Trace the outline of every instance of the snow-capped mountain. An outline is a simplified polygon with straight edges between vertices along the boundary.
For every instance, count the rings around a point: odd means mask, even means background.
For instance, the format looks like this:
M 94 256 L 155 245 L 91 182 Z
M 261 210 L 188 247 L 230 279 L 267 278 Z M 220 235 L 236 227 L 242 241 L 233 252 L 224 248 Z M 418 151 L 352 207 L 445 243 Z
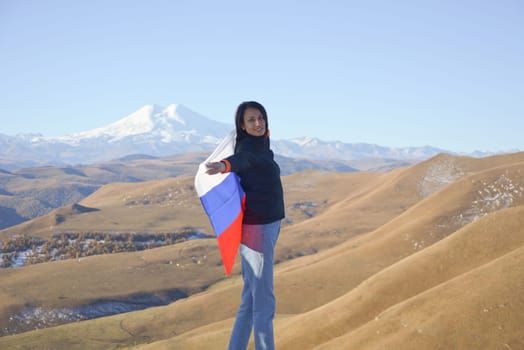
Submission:
M 103 127 L 59 137 L 46 137 L 40 134 L 30 134 L 11 136 L 0 134 L 0 168 L 9 169 L 39 165 L 89 164 L 123 157 L 128 155 L 139 154 L 154 156 L 162 156 L 201 151 L 209 152 L 234 126 L 230 124 L 218 122 L 202 115 L 180 104 L 172 104 L 165 108 L 157 105 L 146 105 L 122 119 Z M 384 158 L 411 161 L 422 160 L 447 151 L 427 146 L 423 147 L 391 148 L 371 144 L 359 143 L 350 144 L 337 141 L 326 142 L 313 137 L 305 137 L 289 140 L 272 140 L 272 147 L 276 154 L 292 158 L 357 160 L 367 158 Z
M 404 160 L 420 160 L 428 158 L 439 153 L 448 152 L 444 150 L 429 146 L 417 147 L 391 148 L 373 144 L 361 143 L 345 143 L 338 141 L 324 141 L 317 138 L 309 137 L 303 137 L 287 140 L 281 140 L 276 142 L 272 142 L 273 148 L 275 152 L 289 157 L 325 159 L 357 160 L 367 158 L 382 158 Z
M 147 105 L 126 117 L 114 123 L 107 126 L 52 139 L 56 141 L 74 145 L 91 140 L 103 140 L 110 143 L 115 143 L 131 139 L 135 141 L 163 144 L 178 143 L 209 143 L 214 144 L 226 134 L 233 126 L 214 121 L 199 114 L 182 105 L 171 104 L 166 109 L 156 105 Z
M 146 154 L 156 156 L 161 156 L 198 151 L 207 151 L 214 148 L 218 141 L 232 129 L 233 125 L 215 121 L 193 111 L 185 106 L 173 104 L 165 108 L 155 105 L 146 105 L 136 111 L 112 124 L 95 129 L 59 137 L 46 137 L 40 134 L 31 134 L 12 136 L 0 135 L 0 167 L 13 168 L 8 164 L 14 162 L 23 166 L 49 164 L 58 165 L 84 163 L 91 163 L 113 159 L 132 154 Z

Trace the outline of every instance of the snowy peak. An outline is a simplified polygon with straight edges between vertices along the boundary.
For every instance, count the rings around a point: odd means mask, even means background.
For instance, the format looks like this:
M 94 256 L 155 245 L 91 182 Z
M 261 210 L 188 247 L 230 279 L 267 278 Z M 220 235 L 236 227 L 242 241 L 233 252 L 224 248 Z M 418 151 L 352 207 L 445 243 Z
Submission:
M 316 138 L 312 137 L 303 137 L 299 138 L 291 139 L 290 141 L 297 144 L 298 145 L 303 147 L 306 146 L 316 146 L 318 145 L 320 140 Z
M 158 107 L 151 105 L 146 105 L 128 116 L 116 122 L 105 127 L 98 128 L 93 130 L 74 134 L 77 137 L 90 137 L 107 136 L 114 139 L 120 139 L 128 136 L 146 133 L 151 131 L 153 129 L 154 125 L 153 115 L 158 112 Z
M 171 119 L 183 125 L 186 125 L 186 121 L 181 114 L 185 113 L 184 112 L 184 108 L 187 110 L 189 110 L 181 105 L 171 104 L 163 111 L 167 118 Z M 176 111 L 180 110 L 181 112 L 179 113 Z
M 233 125 L 213 120 L 195 112 L 182 105 L 176 104 L 171 104 L 166 107 L 153 104 L 148 104 L 115 122 L 95 129 L 74 133 L 59 137 L 44 137 L 36 134 L 23 137 L 12 137 L 0 135 L 0 149 L 8 150 L 0 155 L 0 161 L 8 160 L 8 163 L 39 164 L 60 164 L 91 163 L 115 159 L 134 154 L 146 154 L 156 156 L 161 156 L 191 152 L 209 151 L 215 147 L 219 141 L 233 129 Z
M 163 142 L 170 142 L 180 140 L 191 135 L 194 137 L 202 137 L 221 138 L 231 127 L 226 124 L 217 122 L 207 118 L 197 113 L 182 105 L 172 104 L 166 108 L 153 104 L 144 106 L 127 116 L 109 125 L 91 130 L 56 138 L 53 140 L 68 143 L 76 143 L 90 139 L 103 139 L 109 142 L 114 142 L 133 137 L 150 138 Z

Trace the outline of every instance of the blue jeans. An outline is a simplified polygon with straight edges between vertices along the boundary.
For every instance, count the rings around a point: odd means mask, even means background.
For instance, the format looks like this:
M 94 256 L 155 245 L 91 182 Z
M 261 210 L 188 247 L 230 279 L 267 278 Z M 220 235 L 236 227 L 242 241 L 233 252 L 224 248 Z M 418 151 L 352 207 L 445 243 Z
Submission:
M 241 298 L 241 303 L 237 314 L 228 349 L 233 350 L 243 350 L 247 348 L 252 329 L 254 329 L 255 350 L 275 350 L 274 342 L 273 323 L 276 305 L 274 293 L 273 277 L 274 250 L 280 231 L 280 221 L 276 221 L 269 224 L 261 225 L 243 225 L 241 250 L 242 266 L 242 275 L 244 283 Z

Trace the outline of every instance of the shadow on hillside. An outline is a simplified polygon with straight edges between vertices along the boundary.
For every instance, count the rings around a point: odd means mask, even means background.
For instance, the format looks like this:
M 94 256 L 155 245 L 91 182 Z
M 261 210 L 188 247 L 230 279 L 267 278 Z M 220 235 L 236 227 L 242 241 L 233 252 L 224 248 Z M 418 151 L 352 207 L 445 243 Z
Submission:
M 188 294 L 178 289 L 174 289 L 158 293 L 135 295 L 125 299 L 119 299 L 97 300 L 89 304 L 71 308 L 65 308 L 49 309 L 42 307 L 36 307 L 30 306 L 13 315 L 9 319 L 9 323 L 8 327 L 0 330 L 0 336 L 12 335 L 38 329 L 56 326 L 68 323 L 92 319 L 145 309 L 151 307 L 166 305 L 180 299 L 188 297 Z

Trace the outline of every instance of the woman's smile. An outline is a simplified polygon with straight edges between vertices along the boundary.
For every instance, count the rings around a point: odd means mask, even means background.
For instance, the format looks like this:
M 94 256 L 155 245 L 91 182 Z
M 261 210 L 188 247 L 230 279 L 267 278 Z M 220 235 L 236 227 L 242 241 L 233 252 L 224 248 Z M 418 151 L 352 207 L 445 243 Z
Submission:
M 256 136 L 263 136 L 266 132 L 266 122 L 262 114 L 258 109 L 254 108 L 247 108 L 244 113 L 243 123 L 242 125 L 244 129 L 249 135 Z

